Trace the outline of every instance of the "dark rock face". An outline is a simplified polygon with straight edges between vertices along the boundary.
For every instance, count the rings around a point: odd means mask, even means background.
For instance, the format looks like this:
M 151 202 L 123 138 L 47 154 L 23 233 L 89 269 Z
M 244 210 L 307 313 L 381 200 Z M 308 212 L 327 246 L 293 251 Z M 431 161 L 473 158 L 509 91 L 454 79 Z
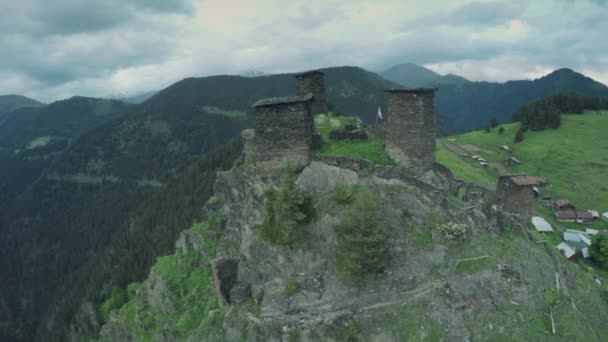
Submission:
M 218 301 L 221 306 L 231 303 L 231 291 L 237 282 L 238 262 L 232 259 L 219 259 L 213 265 L 213 277 L 215 285 L 215 289 L 217 290 Z
M 324 73 L 317 71 L 308 72 L 296 75 L 296 95 L 302 96 L 307 94 L 311 94 L 315 97 L 311 107 L 312 115 L 323 114 L 328 112 L 328 108 L 325 90 L 324 77 Z
M 254 143 L 256 168 L 262 172 L 287 166 L 302 168 L 310 163 L 314 122 L 310 110 L 310 102 L 313 96 L 307 95 L 284 99 L 280 101 L 262 100 L 255 105 L 256 113 L 255 132 Z
M 235 283 L 229 292 L 231 304 L 242 304 L 251 297 L 251 285 L 246 282 L 239 282 L 241 281 Z
M 418 89 L 410 90 L 398 89 L 388 91 L 388 115 L 385 127 L 386 135 L 386 151 L 392 159 L 404 167 L 418 174 L 422 174 L 431 169 L 435 161 L 436 137 L 436 124 L 434 112 L 434 89 Z

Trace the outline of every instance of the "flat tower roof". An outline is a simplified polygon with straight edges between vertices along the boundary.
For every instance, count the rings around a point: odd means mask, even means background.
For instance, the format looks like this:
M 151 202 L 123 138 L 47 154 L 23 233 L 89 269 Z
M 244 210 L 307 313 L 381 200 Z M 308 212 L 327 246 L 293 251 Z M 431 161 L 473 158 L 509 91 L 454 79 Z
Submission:
M 313 94 L 307 94 L 305 95 L 299 96 L 277 97 L 262 99 L 256 102 L 252 107 L 270 106 L 286 104 L 294 103 L 307 102 L 313 99 Z

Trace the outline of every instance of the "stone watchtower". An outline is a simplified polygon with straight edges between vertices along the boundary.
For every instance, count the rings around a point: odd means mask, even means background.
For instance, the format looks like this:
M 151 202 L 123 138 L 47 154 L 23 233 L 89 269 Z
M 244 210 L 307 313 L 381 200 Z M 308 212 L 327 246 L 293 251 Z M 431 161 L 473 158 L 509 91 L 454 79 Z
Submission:
M 523 217 L 528 218 L 532 216 L 535 201 L 534 186 L 542 186 L 546 181 L 544 178 L 526 175 L 527 174 L 516 174 L 514 175 L 508 175 L 500 176 L 497 184 L 496 191 L 497 198 L 501 204 L 503 204 L 505 208 L 517 213 Z
M 256 168 L 261 171 L 267 171 L 288 166 L 298 168 L 302 168 L 310 163 L 312 139 L 314 128 L 314 123 L 310 108 L 314 97 L 310 93 L 303 96 L 298 96 L 264 99 L 254 104 L 255 112 L 255 122 L 254 155 Z
M 296 95 L 303 96 L 310 94 L 314 95 L 314 100 L 311 106 L 311 111 L 313 116 L 318 114 L 327 113 L 328 111 L 328 107 L 325 90 L 324 77 L 324 73 L 317 70 L 305 72 L 296 75 Z
M 397 89 L 387 90 L 388 96 L 388 110 L 387 121 L 385 125 L 386 139 L 386 145 L 385 149 L 388 155 L 399 164 L 419 175 L 424 173 L 430 169 L 435 161 L 436 137 L 436 124 L 434 112 L 434 97 L 435 89 L 419 88 L 421 89 Z

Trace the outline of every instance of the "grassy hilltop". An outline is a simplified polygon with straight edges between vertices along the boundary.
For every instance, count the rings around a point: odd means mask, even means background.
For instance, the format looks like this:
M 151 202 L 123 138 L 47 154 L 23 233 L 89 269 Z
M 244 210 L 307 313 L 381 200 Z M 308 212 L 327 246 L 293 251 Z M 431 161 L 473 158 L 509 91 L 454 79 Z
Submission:
M 495 187 L 498 173 L 494 168 L 507 173 L 526 173 L 546 177 L 550 184 L 543 188 L 543 195 L 547 194 L 557 198 L 568 198 L 581 209 L 596 209 L 602 211 L 608 211 L 608 139 L 606 139 L 608 128 L 608 111 L 601 112 L 587 112 L 583 115 L 563 115 L 561 127 L 556 130 L 548 130 L 537 132 L 528 131 L 523 142 L 513 144 L 513 138 L 519 127 L 518 123 L 502 125 L 504 132 L 500 134 L 498 126 L 490 132 L 476 131 L 457 136 L 439 139 L 437 157 L 438 161 L 451 169 L 457 177 L 492 188 Z M 481 167 L 478 162 L 469 157 L 463 157 L 462 153 L 481 156 L 489 162 L 489 167 Z M 502 165 L 502 161 L 512 155 L 521 161 L 521 165 L 509 167 Z M 512 149 L 512 154 L 499 148 L 504 144 Z

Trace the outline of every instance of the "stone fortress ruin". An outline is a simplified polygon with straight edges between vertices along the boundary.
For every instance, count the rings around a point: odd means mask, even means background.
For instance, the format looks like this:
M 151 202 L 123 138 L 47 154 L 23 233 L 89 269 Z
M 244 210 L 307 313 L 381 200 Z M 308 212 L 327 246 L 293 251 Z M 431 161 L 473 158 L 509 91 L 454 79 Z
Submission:
M 296 74 L 296 96 L 280 98 L 263 99 L 254 104 L 256 115 L 254 145 L 256 168 L 262 172 L 287 166 L 302 168 L 309 164 L 311 160 L 314 129 L 314 115 L 328 113 L 328 105 L 325 92 L 324 73 L 315 70 Z M 388 89 L 388 114 L 385 128 L 386 134 L 386 153 L 400 165 L 416 175 L 422 175 L 431 169 L 435 159 L 435 149 L 436 129 L 433 100 L 435 89 Z
M 253 157 L 257 171 L 262 173 L 289 167 L 300 170 L 309 165 L 313 158 L 314 124 L 314 115 L 328 113 L 328 104 L 325 92 L 324 73 L 315 70 L 296 74 L 296 96 L 263 99 L 254 104 L 255 112 L 255 133 L 251 139 Z M 387 89 L 388 111 L 385 124 L 382 130 L 385 138 L 385 152 L 390 158 L 414 177 L 421 177 L 431 170 L 437 170 L 436 157 L 436 148 L 437 128 L 435 116 L 434 97 L 436 88 L 424 88 L 406 89 Z M 497 203 L 525 218 L 530 216 L 533 210 L 534 196 L 532 187 L 542 185 L 538 177 L 523 175 L 500 176 L 495 192 L 450 176 L 452 190 L 465 189 L 463 200 L 486 204 Z

